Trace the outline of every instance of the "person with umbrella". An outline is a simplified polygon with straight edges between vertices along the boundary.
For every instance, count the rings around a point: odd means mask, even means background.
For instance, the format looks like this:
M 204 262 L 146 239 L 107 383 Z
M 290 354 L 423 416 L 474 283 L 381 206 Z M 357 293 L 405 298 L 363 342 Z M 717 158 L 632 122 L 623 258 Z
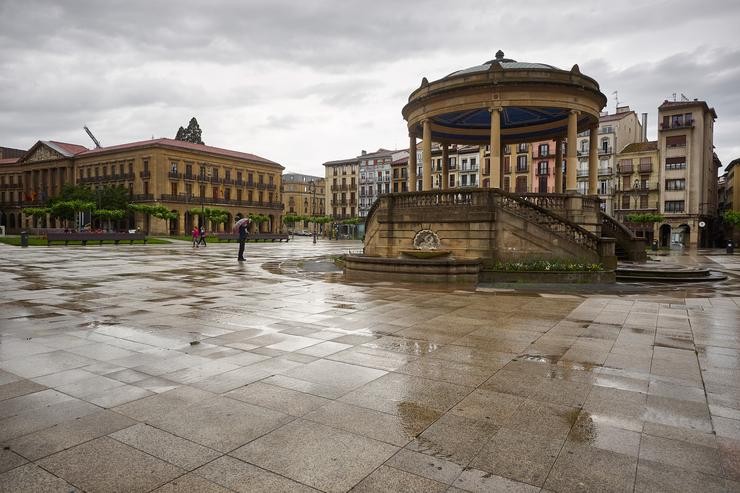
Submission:
M 238 232 L 239 249 L 238 254 L 238 261 L 245 261 L 244 254 L 245 244 L 248 234 L 248 230 L 251 220 L 247 217 L 244 218 L 239 218 L 235 223 L 233 229 L 234 232 Z

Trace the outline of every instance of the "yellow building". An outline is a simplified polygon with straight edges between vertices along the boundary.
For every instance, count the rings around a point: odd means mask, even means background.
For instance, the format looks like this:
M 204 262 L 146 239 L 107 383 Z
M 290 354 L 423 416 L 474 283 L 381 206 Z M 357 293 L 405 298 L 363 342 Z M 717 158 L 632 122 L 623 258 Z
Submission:
M 152 234 L 187 234 L 200 219 L 189 211 L 194 209 L 215 208 L 228 211 L 230 221 L 237 215 L 259 214 L 267 217 L 268 221 L 251 226 L 261 232 L 279 233 L 283 206 L 280 195 L 282 166 L 259 156 L 215 147 L 162 138 L 108 147 L 89 149 L 78 145 L 47 141 L 39 141 L 21 157 L 14 161 L 4 160 L 0 167 L 0 208 L 3 220 L 9 232 L 16 232 L 22 228 L 47 226 L 52 228 L 61 226 L 54 218 L 38 219 L 22 214 L 22 207 L 43 205 L 47 199 L 57 195 L 65 184 L 85 185 L 95 189 L 111 186 L 121 186 L 127 189 L 132 203 L 162 205 L 177 214 L 177 219 L 170 222 L 137 214 L 129 220 L 129 227 L 138 227 Z M 225 225 L 205 224 L 208 231 L 223 231 Z
M 617 156 L 617 178 L 614 197 L 614 210 L 615 216 L 620 222 L 627 223 L 635 232 L 636 236 L 645 238 L 651 243 L 657 236 L 659 224 L 655 223 L 633 224 L 627 222 L 626 217 L 632 214 L 658 214 L 660 209 L 660 160 L 657 141 L 650 141 L 628 144 Z
M 287 173 L 282 176 L 282 196 L 285 207 L 284 215 L 315 216 L 326 216 L 325 201 L 325 179 L 321 177 L 294 173 Z M 301 222 L 289 227 L 293 232 L 313 232 L 315 227 L 317 232 L 321 231 L 321 226 L 310 221 Z
M 346 159 L 326 162 L 322 164 L 325 168 L 326 184 L 326 195 L 327 213 L 337 220 L 350 219 L 358 216 L 358 202 L 357 198 L 358 190 L 359 160 L 358 158 Z

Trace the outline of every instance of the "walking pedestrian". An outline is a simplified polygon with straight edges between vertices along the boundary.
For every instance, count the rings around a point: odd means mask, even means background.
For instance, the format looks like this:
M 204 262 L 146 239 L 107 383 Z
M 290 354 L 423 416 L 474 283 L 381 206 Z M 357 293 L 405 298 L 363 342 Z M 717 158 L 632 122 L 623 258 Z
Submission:
M 238 257 L 238 261 L 245 261 L 244 255 L 245 245 L 246 240 L 248 235 L 248 231 L 250 220 L 246 218 L 246 220 L 237 220 L 238 228 L 238 236 L 239 246 Z
M 206 239 L 206 231 L 205 226 L 201 225 L 199 231 L 199 238 L 198 242 L 199 246 L 201 244 L 205 247 L 207 246 Z
M 191 231 L 192 237 L 192 244 L 193 248 L 197 248 L 198 247 L 200 232 L 198 227 L 194 225 L 192 232 Z

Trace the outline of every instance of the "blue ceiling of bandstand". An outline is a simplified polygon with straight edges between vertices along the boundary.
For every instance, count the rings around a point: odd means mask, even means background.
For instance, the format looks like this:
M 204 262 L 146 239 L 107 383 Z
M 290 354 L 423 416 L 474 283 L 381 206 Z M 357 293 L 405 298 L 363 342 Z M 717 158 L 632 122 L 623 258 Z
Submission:
M 567 119 L 567 110 L 555 108 L 531 108 L 507 107 L 502 109 L 502 129 L 533 125 L 539 125 Z M 490 128 L 490 114 L 487 108 L 478 109 L 460 112 L 453 112 L 435 116 L 433 120 L 437 123 L 449 127 L 463 129 L 469 129 Z

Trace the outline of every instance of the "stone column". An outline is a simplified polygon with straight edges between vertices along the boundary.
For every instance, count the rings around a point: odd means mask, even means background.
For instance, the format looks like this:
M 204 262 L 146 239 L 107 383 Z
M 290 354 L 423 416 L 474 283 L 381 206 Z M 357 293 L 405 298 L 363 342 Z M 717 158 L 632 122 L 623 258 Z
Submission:
M 491 116 L 491 127 L 490 150 L 490 188 L 502 188 L 501 173 L 501 122 L 500 118 L 501 110 L 500 108 L 493 108 L 490 110 Z
M 432 140 L 431 123 L 428 119 L 423 121 L 423 136 L 422 159 L 423 163 L 422 190 L 425 191 L 431 190 L 432 186 Z
M 567 152 L 566 175 L 566 193 L 573 193 L 577 191 L 577 168 L 578 164 L 577 153 L 577 122 L 579 112 L 575 110 L 571 110 L 568 117 L 567 138 Z
M 555 182 L 554 193 L 563 193 L 563 172 L 562 168 L 563 154 L 563 141 L 561 137 L 556 138 L 555 168 L 554 172 Z
M 410 139 L 409 144 L 409 158 L 407 167 L 408 191 L 411 192 L 415 192 L 417 185 L 417 153 L 416 134 L 410 131 L 409 136 Z
M 442 149 L 442 167 L 440 189 L 444 190 L 448 189 L 449 179 L 449 144 L 443 144 Z
M 588 195 L 598 195 L 598 160 L 597 153 L 598 145 L 597 147 L 598 138 L 597 134 L 598 128 L 598 124 L 594 124 L 590 127 L 589 138 L 588 182 Z

